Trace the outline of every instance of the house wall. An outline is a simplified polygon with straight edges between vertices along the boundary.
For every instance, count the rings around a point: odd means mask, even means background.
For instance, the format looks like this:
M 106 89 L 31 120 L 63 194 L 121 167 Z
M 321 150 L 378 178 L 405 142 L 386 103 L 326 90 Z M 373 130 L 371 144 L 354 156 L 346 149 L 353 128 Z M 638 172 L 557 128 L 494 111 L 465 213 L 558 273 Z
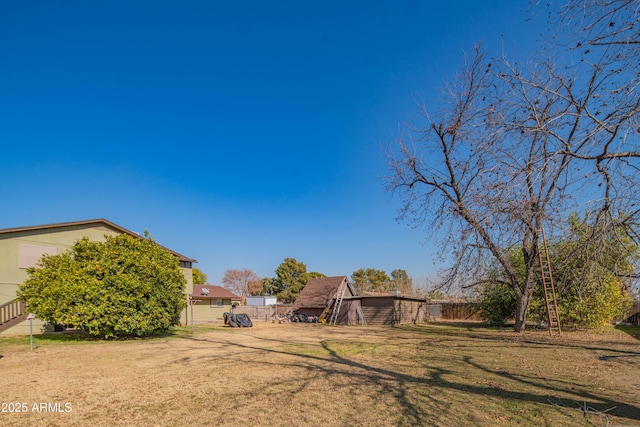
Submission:
M 19 245 L 26 247 L 38 247 L 47 248 L 56 253 L 61 253 L 68 249 L 78 240 L 86 236 L 91 240 L 104 241 L 104 235 L 117 235 L 118 233 L 106 227 L 85 228 L 79 227 L 69 227 L 59 230 L 40 230 L 22 231 L 0 235 L 0 304 L 7 302 L 15 298 L 18 285 L 27 278 L 26 268 L 19 268 Z
M 186 280 L 186 287 L 185 291 L 188 295 L 193 293 L 193 284 L 192 267 L 192 263 L 190 262 L 186 263 L 184 262 L 180 262 L 180 268 Z
M 211 306 L 211 298 L 195 297 L 193 298 L 201 301 L 193 305 L 193 319 L 194 323 L 210 322 L 223 320 L 223 312 L 232 312 L 231 299 L 222 299 L 222 306 Z M 189 323 L 190 325 L 192 314 L 190 310 L 188 314 Z M 217 298 L 213 298 L 214 302 Z
M 105 225 L 97 226 L 76 225 L 57 228 L 34 230 L 26 230 L 0 234 L 0 305 L 15 299 L 18 286 L 28 278 L 25 263 L 27 252 L 33 252 L 40 249 L 52 254 L 60 253 L 70 249 L 77 240 L 87 237 L 92 241 L 105 241 L 105 235 L 114 236 L 121 233 Z M 29 334 L 29 321 L 25 321 L 13 327 L 0 333 L 2 335 Z M 191 263 L 181 263 L 181 269 L 187 281 L 187 291 L 193 288 L 192 272 Z M 38 319 L 34 319 L 33 324 L 34 333 L 38 333 L 44 330 L 45 323 Z
M 20 253 L 24 255 L 25 249 L 41 248 L 52 254 L 61 253 L 73 246 L 74 242 L 86 236 L 91 240 L 104 241 L 104 234 L 114 236 L 119 233 L 105 226 L 89 228 L 78 226 L 73 226 L 57 229 L 19 231 L 0 235 L 0 304 L 16 299 L 17 286 L 25 281 L 28 276 L 24 263 L 19 267 Z M 29 321 L 25 321 L 3 332 L 0 335 L 29 334 Z M 43 331 L 45 323 L 38 319 L 34 319 L 33 324 L 34 333 Z

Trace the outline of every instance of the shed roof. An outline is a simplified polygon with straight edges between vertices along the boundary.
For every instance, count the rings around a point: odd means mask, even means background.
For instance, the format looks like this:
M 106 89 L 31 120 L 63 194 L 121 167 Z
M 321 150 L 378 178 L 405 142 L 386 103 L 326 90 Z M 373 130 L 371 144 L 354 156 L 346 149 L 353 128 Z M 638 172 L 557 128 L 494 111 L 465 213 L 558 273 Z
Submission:
M 307 284 L 301 291 L 293 306 L 295 308 L 323 308 L 327 307 L 335 296 L 341 284 L 346 281 L 347 289 L 345 293 L 345 297 L 353 296 L 355 293 L 346 276 L 334 276 L 332 277 L 310 278 Z
M 197 285 L 193 285 L 193 291 L 192 296 L 199 298 L 219 299 L 229 299 L 239 301 L 241 301 L 241 297 L 234 294 L 230 291 L 220 286 L 207 284 L 201 284 Z M 207 295 L 204 294 L 203 289 L 208 289 L 209 291 Z
M 94 226 L 104 226 L 113 230 L 130 235 L 137 238 L 143 238 L 139 234 L 129 230 L 103 218 L 95 219 L 58 223 L 30 226 L 11 228 L 0 229 L 0 234 L 6 234 L 15 232 L 32 231 L 43 231 L 73 227 Z M 165 247 L 161 245 L 157 245 L 159 246 L 176 256 L 180 261 L 193 262 L 198 262 L 194 259 L 192 259 Z

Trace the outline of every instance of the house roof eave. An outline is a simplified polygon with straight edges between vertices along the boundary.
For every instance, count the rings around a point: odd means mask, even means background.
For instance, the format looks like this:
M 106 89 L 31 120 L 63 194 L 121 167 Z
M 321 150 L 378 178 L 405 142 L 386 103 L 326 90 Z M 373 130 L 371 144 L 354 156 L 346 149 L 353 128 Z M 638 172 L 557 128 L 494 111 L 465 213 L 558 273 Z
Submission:
M 82 226 L 96 224 L 101 224 L 120 232 L 130 235 L 137 238 L 144 238 L 139 234 L 134 232 L 103 218 L 95 219 L 47 224 L 32 226 L 17 227 L 11 228 L 0 229 L 0 234 L 6 234 L 15 232 L 30 231 L 43 230 L 78 226 Z M 161 245 L 156 242 L 158 246 L 171 253 L 181 261 L 188 262 L 197 262 L 197 260 L 187 257 L 166 247 Z

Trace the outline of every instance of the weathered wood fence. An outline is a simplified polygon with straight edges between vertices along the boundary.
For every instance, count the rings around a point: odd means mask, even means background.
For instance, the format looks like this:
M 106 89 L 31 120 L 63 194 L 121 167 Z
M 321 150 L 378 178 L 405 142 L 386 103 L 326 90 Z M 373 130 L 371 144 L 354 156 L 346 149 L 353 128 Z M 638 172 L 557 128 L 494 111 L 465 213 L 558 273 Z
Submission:
M 458 303 L 449 302 L 445 303 L 429 304 L 429 317 L 434 319 L 457 320 L 481 320 L 479 315 L 480 311 L 479 304 L 475 303 L 464 302 Z

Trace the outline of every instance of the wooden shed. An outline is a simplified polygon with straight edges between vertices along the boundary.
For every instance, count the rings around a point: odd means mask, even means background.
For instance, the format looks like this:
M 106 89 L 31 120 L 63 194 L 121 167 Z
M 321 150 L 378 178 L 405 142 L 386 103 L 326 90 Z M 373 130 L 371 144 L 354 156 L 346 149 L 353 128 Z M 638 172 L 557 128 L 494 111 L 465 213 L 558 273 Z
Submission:
M 425 300 L 399 296 L 386 295 L 382 296 L 362 296 L 353 298 L 360 300 L 360 306 L 367 324 L 370 325 L 392 325 L 406 323 L 420 323 L 427 322 L 428 317 L 427 312 L 427 304 Z
M 340 307 L 336 323 L 341 324 L 358 324 L 358 319 L 357 310 L 360 305 L 360 300 L 354 297 L 354 290 L 346 276 L 334 276 L 332 277 L 312 278 L 301 291 L 292 308 L 303 314 L 310 316 L 320 316 L 326 308 L 334 304 L 339 290 L 344 288 L 345 292 Z

